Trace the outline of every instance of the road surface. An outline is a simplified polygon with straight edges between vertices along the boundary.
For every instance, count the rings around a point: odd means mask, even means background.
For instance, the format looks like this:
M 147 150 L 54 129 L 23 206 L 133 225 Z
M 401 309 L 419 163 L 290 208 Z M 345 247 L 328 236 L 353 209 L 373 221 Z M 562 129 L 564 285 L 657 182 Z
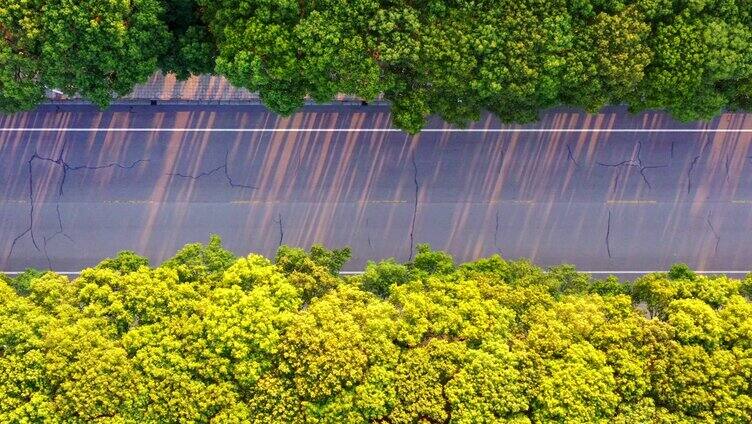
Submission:
M 353 258 L 345 270 L 360 270 L 368 259 L 395 258 L 408 261 L 418 242 L 448 251 L 462 262 L 499 252 L 506 258 L 526 257 L 543 266 L 571 262 L 582 270 L 612 272 L 662 270 L 679 261 L 703 271 L 744 271 L 752 265 L 752 114 L 727 114 L 709 123 L 679 124 L 660 112 L 630 115 L 616 107 L 592 116 L 567 110 L 550 111 L 535 125 L 508 128 L 489 115 L 461 132 L 434 119 L 428 131 L 413 137 L 391 129 L 389 110 L 381 106 L 309 107 L 289 118 L 281 118 L 258 106 L 154 106 L 114 107 L 103 113 L 88 106 L 42 107 L 33 112 L 0 117 L 0 270 L 15 271 L 33 267 L 75 272 L 123 249 L 132 249 L 160 263 L 187 242 L 206 241 L 211 232 L 221 235 L 227 247 L 241 255 L 252 251 L 272 256 L 280 243 L 307 247 L 314 243 L 353 247 Z

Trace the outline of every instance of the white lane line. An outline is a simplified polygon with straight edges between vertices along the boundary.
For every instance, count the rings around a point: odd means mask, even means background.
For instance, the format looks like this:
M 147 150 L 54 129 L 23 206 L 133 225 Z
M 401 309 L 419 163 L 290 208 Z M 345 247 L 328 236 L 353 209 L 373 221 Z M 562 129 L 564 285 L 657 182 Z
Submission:
M 241 133 L 314 133 L 318 132 L 329 133 L 341 132 L 346 133 L 400 133 L 402 130 L 391 128 L 105 128 L 55 128 L 51 127 L 39 128 L 9 127 L 7 128 L 0 128 L 0 132 L 136 132 L 165 132 L 169 133 L 182 132 L 192 132 L 211 133 L 218 132 Z M 653 129 L 649 128 L 540 128 L 448 128 L 444 129 L 436 128 L 421 129 L 421 133 L 573 133 L 752 133 L 752 129 L 696 128 Z

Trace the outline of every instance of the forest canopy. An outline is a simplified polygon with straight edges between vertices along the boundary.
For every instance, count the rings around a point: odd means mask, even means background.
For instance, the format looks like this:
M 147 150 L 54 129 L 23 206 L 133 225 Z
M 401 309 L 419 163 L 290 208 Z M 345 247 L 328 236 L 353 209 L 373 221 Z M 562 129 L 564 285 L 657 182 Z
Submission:
M 508 261 L 497 255 L 459 265 L 448 255 L 421 244 L 413 261 L 403 264 L 390 260 L 368 263 L 361 275 L 344 277 L 338 273 L 349 258 L 349 249 L 329 250 L 318 245 L 306 250 L 282 246 L 272 260 L 256 254 L 236 258 L 213 237 L 207 245 L 190 244 L 160 266 L 150 267 L 147 259 L 127 251 L 84 270 L 73 280 L 51 272 L 30 271 L 13 279 L 0 276 L 0 422 L 139 423 L 146 422 L 257 423 L 644 423 L 712 422 L 743 423 L 752 422 L 752 277 L 699 276 L 683 265 L 624 284 L 613 277 L 596 281 L 566 265 L 543 270 L 524 260 Z
M 659 108 L 684 121 L 712 118 L 723 110 L 749 110 L 752 106 L 752 3 L 748 0 L 470 0 L 381 1 L 191 0 L 36 1 L 6 0 L 0 7 L 0 108 L 5 113 L 30 108 L 42 100 L 45 86 L 85 97 L 104 108 L 114 95 L 122 95 L 157 70 L 176 73 L 182 79 L 192 74 L 215 73 L 226 76 L 233 84 L 259 93 L 264 105 L 285 116 L 302 107 L 305 97 L 324 103 L 340 92 L 370 100 L 381 94 L 392 104 L 393 124 L 412 133 L 421 129 L 427 116 L 433 114 L 460 126 L 477 119 L 482 111 L 490 111 L 506 122 L 520 123 L 535 120 L 542 109 L 564 104 L 594 111 L 608 104 L 628 104 L 632 111 Z

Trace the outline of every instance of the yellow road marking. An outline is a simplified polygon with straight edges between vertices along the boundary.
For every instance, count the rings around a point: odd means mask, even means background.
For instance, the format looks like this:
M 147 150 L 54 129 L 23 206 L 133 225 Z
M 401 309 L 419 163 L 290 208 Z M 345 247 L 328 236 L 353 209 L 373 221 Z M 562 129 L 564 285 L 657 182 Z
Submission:
M 658 202 L 654 200 L 609 200 L 605 203 L 610 204 L 636 204 L 634 205 L 641 204 L 657 204 Z
M 286 200 L 234 200 L 229 202 L 231 204 L 258 204 L 281 203 L 285 202 L 290 203 L 354 203 L 377 204 L 400 204 L 413 203 L 406 200 L 378 200 L 356 201 L 324 201 L 320 202 L 314 201 L 301 201 L 301 202 Z
M 100 203 L 107 204 L 147 204 L 156 203 L 155 201 L 147 200 L 105 200 Z

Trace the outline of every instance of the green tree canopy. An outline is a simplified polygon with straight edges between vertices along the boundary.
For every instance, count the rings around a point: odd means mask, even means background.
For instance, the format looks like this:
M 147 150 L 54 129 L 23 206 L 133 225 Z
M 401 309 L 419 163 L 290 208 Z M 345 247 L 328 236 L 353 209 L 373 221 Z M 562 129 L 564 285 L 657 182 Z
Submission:
M 69 95 L 78 94 L 102 107 L 107 106 L 113 97 L 128 94 L 136 83 L 144 82 L 157 68 L 158 59 L 167 50 L 170 34 L 164 20 L 164 8 L 159 0 L 106 1 L 90 0 L 75 1 L 65 0 L 49 0 L 31 1 L 9 0 L 0 5 L 0 31 L 5 35 L 0 40 L 0 110 L 7 112 L 31 108 L 43 99 L 44 87 L 58 89 Z
M 493 112 L 506 122 L 528 122 L 536 119 L 541 109 L 564 104 L 578 106 L 594 111 L 605 105 L 627 103 L 635 110 L 664 107 L 680 120 L 709 119 L 725 108 L 748 108 L 752 75 L 752 16 L 748 1 L 625 0 L 616 2 L 589 0 L 424 1 L 420 2 L 362 0 L 346 3 L 327 1 L 310 3 L 225 0 L 197 0 L 203 8 L 203 18 L 217 42 L 217 70 L 237 85 L 259 92 L 267 105 L 275 111 L 287 115 L 301 106 L 305 95 L 322 102 L 340 91 L 370 99 L 382 92 L 392 103 L 394 125 L 412 132 L 420 130 L 428 114 L 436 114 L 451 123 L 464 124 L 477 118 L 483 109 Z
M 477 119 L 482 111 L 490 111 L 506 122 L 522 123 L 536 120 L 541 109 L 568 104 L 594 111 L 608 104 L 627 104 L 634 111 L 661 107 L 682 121 L 712 118 L 724 109 L 749 110 L 752 96 L 752 11 L 748 0 L 499 0 L 449 1 L 359 0 L 347 2 L 327 0 L 313 2 L 250 0 L 136 0 L 132 1 L 8 0 L 0 10 L 0 111 L 30 109 L 42 99 L 45 87 L 61 89 L 68 94 L 78 93 L 104 107 L 114 95 L 123 95 L 157 69 L 185 78 L 192 74 L 221 73 L 237 86 L 257 92 L 272 111 L 288 116 L 302 106 L 306 96 L 322 103 L 342 92 L 369 100 L 381 94 L 392 104 L 393 125 L 413 133 L 419 131 L 432 113 L 451 123 L 461 125 Z
M 422 244 L 414 261 L 402 265 L 393 260 L 368 264 L 363 274 L 349 277 L 338 276 L 351 251 L 281 247 L 273 261 L 256 254 L 236 258 L 213 236 L 207 245 L 190 244 L 160 266 L 150 268 L 146 259 L 128 251 L 83 271 L 74 280 L 49 272 L 29 271 L 15 278 L 0 279 L 0 423 L 30 422 L 367 423 L 564 423 L 707 422 L 746 423 L 752 421 L 752 306 L 749 280 L 699 276 L 682 264 L 665 273 L 647 275 L 628 285 L 611 278 L 597 282 L 568 265 L 544 270 L 526 261 L 506 261 L 497 255 L 465 264 L 454 264 L 450 256 Z

